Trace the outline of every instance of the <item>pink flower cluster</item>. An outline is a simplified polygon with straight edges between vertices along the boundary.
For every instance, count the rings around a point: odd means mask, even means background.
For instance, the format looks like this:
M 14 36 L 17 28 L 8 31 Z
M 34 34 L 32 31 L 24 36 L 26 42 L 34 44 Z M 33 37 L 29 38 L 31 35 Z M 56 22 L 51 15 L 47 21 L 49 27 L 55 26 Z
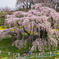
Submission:
M 53 37 L 57 37 L 58 38 L 59 36 L 58 32 L 53 30 L 53 27 L 54 27 L 54 29 L 59 29 L 58 25 L 59 26 L 59 13 L 55 11 L 54 9 L 42 5 L 44 5 L 39 3 L 39 4 L 36 4 L 32 6 L 32 8 L 28 12 L 23 12 L 23 11 L 17 11 L 13 13 L 13 15 L 7 15 L 5 16 L 7 18 L 5 19 L 5 25 L 9 25 L 11 27 L 11 25 L 14 25 L 14 26 L 18 24 L 19 26 L 24 26 L 25 30 L 27 30 L 27 31 L 33 31 L 34 28 L 34 32 L 37 32 L 37 27 L 39 31 L 42 29 L 42 30 L 46 30 L 48 32 L 48 36 L 49 36 L 49 45 L 51 43 L 51 45 L 57 46 L 58 43 L 58 41 L 56 40 L 56 38 Z M 33 43 L 32 51 L 34 47 L 38 45 L 42 46 L 47 43 L 45 43 L 43 45 L 40 45 L 41 43 L 37 41 L 38 39 L 36 41 L 34 41 L 34 43 Z M 3 37 L 5 34 L 8 34 L 8 31 L 5 32 L 3 30 L 1 33 L 3 32 L 4 34 L 3 34 Z M 42 49 L 41 47 L 38 47 Z M 46 42 L 45 40 L 44 42 Z M 53 23 L 53 25 L 52 24 Z M 53 35 L 55 35 L 53 36 Z M 34 44 L 34 43 L 36 43 Z M 1 35 L 1 34 L 0 34 Z M 43 41 L 42 41 L 43 42 Z M 50 42 L 51 41 L 51 42 Z M 53 42 L 53 43 L 52 43 Z

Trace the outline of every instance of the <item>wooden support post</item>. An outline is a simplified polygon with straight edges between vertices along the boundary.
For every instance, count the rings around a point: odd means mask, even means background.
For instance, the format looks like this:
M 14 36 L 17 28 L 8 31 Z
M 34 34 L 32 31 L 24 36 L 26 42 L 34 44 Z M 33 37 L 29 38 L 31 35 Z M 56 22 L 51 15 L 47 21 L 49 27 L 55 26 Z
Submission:
M 12 36 L 12 45 L 13 47 L 14 37 L 14 36 Z

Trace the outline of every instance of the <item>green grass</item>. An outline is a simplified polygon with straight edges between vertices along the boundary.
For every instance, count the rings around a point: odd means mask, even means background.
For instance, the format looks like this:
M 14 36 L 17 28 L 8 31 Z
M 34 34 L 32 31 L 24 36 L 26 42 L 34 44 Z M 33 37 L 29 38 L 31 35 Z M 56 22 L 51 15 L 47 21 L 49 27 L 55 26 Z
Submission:
M 10 38 L 5 38 L 7 39 L 2 39 L 2 41 L 0 41 L 0 50 L 10 52 L 17 52 L 18 50 L 14 45 L 12 48 L 12 39 Z
M 29 58 L 29 59 L 55 59 L 55 57 L 43 57 L 43 58 L 34 58 L 32 57 L 32 58 Z M 27 59 L 28 59 L 28 58 Z
M 15 46 L 12 46 L 12 38 L 10 37 L 10 38 L 4 38 L 4 39 L 2 39 L 2 41 L 0 40 L 0 50 L 2 50 L 2 51 L 7 51 L 8 52 L 10 51 L 10 52 L 21 52 L 21 50 L 24 51 L 24 49 L 23 48 L 19 50 L 18 48 L 16 48 Z M 29 44 L 28 45 L 29 41 L 27 42 L 27 48 L 25 49 L 26 50 L 26 49 L 29 50 Z M 30 44 L 30 48 L 32 46 L 32 44 Z M 59 46 L 58 46 L 58 49 L 57 50 L 59 50 Z M 16 40 L 16 37 L 15 37 L 15 40 Z M 59 44 L 58 44 L 59 45 Z
M 12 40 L 10 36 L 9 38 L 5 38 L 1 41 L 0 42 L 0 50 L 7 52 L 11 52 L 11 53 L 10 57 L 8 54 L 7 56 L 7 53 L 2 52 L 2 54 L 0 54 L 0 57 L 7 57 L 5 56 L 13 58 L 12 57 L 14 52 L 15 53 L 21 53 L 19 54 L 23 55 L 24 51 L 25 50 L 29 51 L 29 43 L 28 45 L 29 41 L 27 43 L 27 48 L 26 49 L 24 48 L 20 49 L 20 50 L 14 46 L 12 48 Z M 48 59 L 53 59 L 53 57 L 48 57 L 46 58 L 45 59 L 50 58 Z M 36 59 L 44 59 L 44 58 L 33 58 Z M 31 43 L 30 48 L 32 45 Z M 16 38 L 15 39 L 16 41 Z
M 0 18 L 0 25 L 4 25 L 5 17 L 1 17 L 3 18 Z
M 27 48 L 23 48 L 19 50 L 19 49 L 14 46 L 12 46 L 12 41 L 11 36 L 10 38 L 6 38 L 2 39 L 2 42 L 0 39 L 0 50 L 2 51 L 14 53 L 20 53 L 22 55 L 24 53 L 24 49 L 25 50 L 29 51 L 29 44 L 27 42 Z M 5 54 L 0 54 L 1 56 L 5 56 Z M 16 41 L 16 38 L 15 39 Z

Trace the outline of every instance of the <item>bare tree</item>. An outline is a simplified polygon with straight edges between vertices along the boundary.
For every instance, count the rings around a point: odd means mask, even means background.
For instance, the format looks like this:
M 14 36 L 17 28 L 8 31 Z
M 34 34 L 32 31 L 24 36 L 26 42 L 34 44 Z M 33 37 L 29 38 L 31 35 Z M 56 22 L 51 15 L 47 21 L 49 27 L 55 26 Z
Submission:
M 9 7 L 3 7 L 5 8 L 0 8 L 0 11 L 11 11 L 11 8 Z
M 18 5 L 22 4 L 23 8 L 26 7 L 27 9 L 30 3 L 29 0 L 17 0 L 16 5 Z
M 24 9 L 24 7 L 28 8 L 31 8 L 31 4 L 32 5 L 36 3 L 43 2 L 45 0 L 17 0 L 16 5 L 18 5 L 22 4 Z

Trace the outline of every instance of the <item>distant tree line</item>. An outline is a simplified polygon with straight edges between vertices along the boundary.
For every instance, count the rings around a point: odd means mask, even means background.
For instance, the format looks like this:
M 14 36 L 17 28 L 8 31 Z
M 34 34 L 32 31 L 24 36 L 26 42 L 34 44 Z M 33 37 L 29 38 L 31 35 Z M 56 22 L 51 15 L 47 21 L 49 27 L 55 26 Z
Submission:
M 46 4 L 50 5 L 51 8 L 51 6 L 56 9 L 58 8 L 56 7 L 59 7 L 58 3 L 59 5 L 59 0 L 16 0 L 17 2 L 16 1 L 16 6 L 20 6 L 22 4 L 21 8 L 22 7 L 23 8 L 27 8 L 25 9 L 32 8 L 30 7 L 36 3 L 48 3 Z

